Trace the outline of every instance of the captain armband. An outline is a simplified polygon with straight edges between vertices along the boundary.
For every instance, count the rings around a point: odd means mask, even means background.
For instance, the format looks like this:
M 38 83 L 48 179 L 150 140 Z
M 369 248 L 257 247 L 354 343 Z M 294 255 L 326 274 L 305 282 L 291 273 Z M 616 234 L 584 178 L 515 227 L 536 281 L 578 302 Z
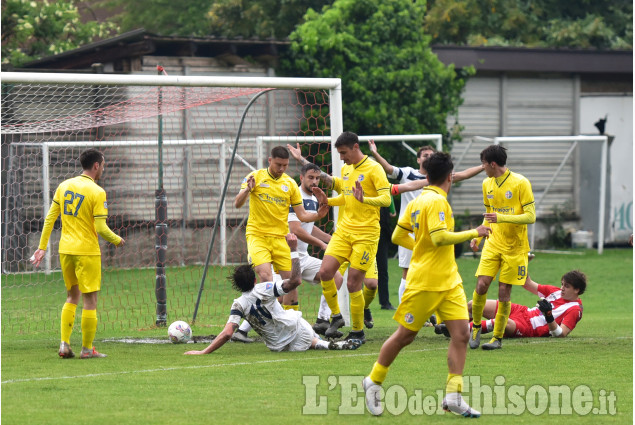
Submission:
M 395 185 L 391 185 L 391 194 L 394 196 L 398 195 L 400 193 L 399 190 L 399 185 L 393 184 Z

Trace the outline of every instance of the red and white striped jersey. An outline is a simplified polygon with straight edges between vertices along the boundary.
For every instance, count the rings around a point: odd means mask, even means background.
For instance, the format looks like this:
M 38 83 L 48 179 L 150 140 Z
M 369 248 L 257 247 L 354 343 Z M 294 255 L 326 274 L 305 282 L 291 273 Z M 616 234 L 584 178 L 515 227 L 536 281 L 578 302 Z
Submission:
M 548 300 L 553 308 L 552 313 L 556 323 L 559 325 L 566 325 L 571 331 L 581 319 L 583 310 L 582 302 L 579 298 L 574 301 L 568 301 L 562 298 L 560 288 L 549 285 L 538 285 L 538 295 Z M 528 308 L 526 313 L 536 336 L 549 336 L 549 331 L 548 326 L 544 316 L 537 306 L 532 308 Z

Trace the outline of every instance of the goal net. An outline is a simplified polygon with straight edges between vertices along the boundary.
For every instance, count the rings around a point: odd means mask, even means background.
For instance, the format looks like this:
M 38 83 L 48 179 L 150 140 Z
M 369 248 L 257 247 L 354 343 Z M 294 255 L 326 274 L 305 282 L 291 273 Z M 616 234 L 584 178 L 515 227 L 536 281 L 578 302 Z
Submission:
M 2 332 L 58 333 L 60 312 L 66 292 L 59 266 L 58 242 L 61 234 L 58 219 L 49 242 L 46 259 L 37 271 L 27 260 L 37 248 L 43 224 L 57 184 L 82 172 L 78 160 L 81 151 L 93 146 L 105 153 L 106 169 L 100 183 L 108 196 L 110 229 L 126 239 L 126 245 L 120 250 L 100 239 L 103 271 L 98 310 L 100 330 L 125 331 L 151 328 L 155 323 L 158 303 L 165 302 L 168 323 L 175 320 L 191 320 L 199 289 L 214 224 L 219 226 L 197 316 L 197 326 L 224 325 L 233 298 L 237 296 L 227 279 L 233 265 L 248 261 L 244 232 L 249 208 L 235 209 L 232 201 L 243 179 L 251 170 L 265 166 L 269 150 L 277 143 L 263 141 L 262 136 L 325 136 L 328 140 L 307 144 L 303 153 L 326 171 L 331 173 L 331 136 L 342 133 L 339 79 L 309 79 L 234 77 L 175 77 L 169 76 L 2 73 Z M 299 299 L 306 315 L 315 318 L 322 288 L 303 284 Z M 221 196 L 243 112 L 252 99 L 243 123 L 222 209 Z M 296 177 L 300 170 L 292 159 L 288 173 Z M 319 224 L 325 228 L 332 227 L 332 216 Z M 168 208 L 157 195 L 162 188 Z

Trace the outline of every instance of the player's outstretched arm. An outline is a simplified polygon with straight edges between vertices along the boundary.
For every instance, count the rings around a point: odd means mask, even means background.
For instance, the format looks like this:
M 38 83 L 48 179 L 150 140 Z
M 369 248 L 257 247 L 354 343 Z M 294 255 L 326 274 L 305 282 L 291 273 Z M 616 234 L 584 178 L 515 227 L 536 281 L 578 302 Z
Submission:
M 441 246 L 457 244 L 479 237 L 487 237 L 491 232 L 491 228 L 482 225 L 474 229 L 458 232 L 451 232 L 446 229 L 443 229 L 435 231 L 430 234 L 432 242 L 436 246 Z
M 429 184 L 427 177 L 419 180 L 413 180 L 406 183 L 391 186 L 391 194 L 394 195 L 398 195 L 398 194 L 417 190 L 421 189 Z
M 304 208 L 303 204 L 294 205 L 293 209 L 298 219 L 304 222 L 313 222 L 322 218 L 328 213 L 329 205 L 320 203 L 318 208 L 317 213 L 311 212 L 307 212 Z
M 524 289 L 534 294 L 534 295 L 538 295 L 538 283 L 535 282 L 531 279 L 529 275 L 528 275 L 523 286 Z
M 483 169 L 483 165 L 481 164 L 482 165 L 475 166 L 453 174 L 453 182 L 460 182 L 460 181 L 468 179 L 475 176 L 480 173 Z
M 301 149 L 298 142 L 294 148 L 291 144 L 287 144 L 287 148 L 293 158 L 297 160 L 300 164 L 304 165 L 310 162 L 301 155 Z M 331 188 L 333 184 L 333 178 L 322 170 L 320 177 L 320 179 L 327 187 Z
M 368 141 L 369 145 L 369 148 L 373 156 L 382 167 L 386 173 L 388 175 L 392 175 L 394 171 L 394 167 L 390 164 L 378 153 L 374 140 L 372 140 L 372 139 Z
M 226 324 L 226 325 L 222 332 L 203 350 L 196 350 L 188 351 L 183 354 L 187 355 L 196 355 L 209 354 L 213 352 L 221 347 L 230 340 L 233 334 L 238 327 L 238 325 L 230 322 Z
M 291 233 L 295 234 L 298 239 L 306 243 L 317 247 L 325 251 L 327 244 L 321 240 L 310 234 L 305 230 L 301 226 L 300 222 L 296 221 L 289 221 L 289 229 Z

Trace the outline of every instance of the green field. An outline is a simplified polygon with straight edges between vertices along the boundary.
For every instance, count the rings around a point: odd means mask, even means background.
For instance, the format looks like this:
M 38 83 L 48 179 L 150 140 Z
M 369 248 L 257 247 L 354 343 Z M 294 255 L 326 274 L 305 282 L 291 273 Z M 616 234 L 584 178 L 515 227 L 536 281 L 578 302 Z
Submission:
M 59 314 L 65 296 L 57 289 L 37 289 L 44 294 L 33 304 L 15 293 L 33 289 L 16 281 L 25 277 L 2 276 L 2 424 L 11 424 L 204 424 L 273 423 L 277 424 L 318 423 L 366 423 L 371 420 L 393 423 L 464 421 L 461 417 L 437 412 L 438 393 L 445 388 L 447 340 L 425 327 L 412 345 L 404 349 L 391 368 L 384 385 L 393 400 L 381 419 L 360 411 L 364 400 L 356 385 L 370 370 L 382 343 L 397 328 L 389 313 L 374 305 L 375 327 L 367 332 L 368 343 L 355 352 L 271 353 L 260 343 L 248 344 L 230 343 L 209 356 L 182 356 L 185 349 L 204 348 L 203 344 L 180 345 L 112 342 L 122 337 L 167 339 L 164 330 L 150 326 L 146 316 L 154 310 L 152 289 L 126 287 L 127 297 L 149 301 L 147 309 L 123 307 L 120 320 L 116 303 L 105 294 L 100 300 L 100 324 L 95 345 L 109 356 L 104 359 L 86 360 L 57 358 Z M 591 250 L 581 255 L 562 255 L 539 253 L 530 266 L 531 277 L 538 283 L 558 284 L 562 273 L 575 268 L 586 273 L 590 282 L 583 297 L 584 318 L 566 339 L 505 340 L 503 351 L 469 350 L 464 377 L 470 377 L 466 390 L 480 391 L 481 406 L 493 406 L 493 411 L 484 408 L 480 423 L 572 423 L 581 424 L 632 423 L 633 413 L 633 254 L 632 250 L 606 250 L 602 256 Z M 199 336 L 219 333 L 233 296 L 223 285 L 206 295 L 205 302 L 218 304 L 203 311 L 192 331 Z M 314 321 L 319 288 L 303 284 L 301 304 L 308 320 Z M 477 259 L 463 258 L 458 261 L 469 300 L 474 288 Z M 40 309 L 50 310 L 51 323 L 38 329 L 15 322 L 21 317 L 38 317 Z M 400 271 L 395 260 L 391 260 L 391 301 L 396 304 Z M 513 288 L 512 301 L 533 306 L 537 298 L 520 288 Z M 128 273 L 148 273 L 151 279 L 152 271 L 105 271 L 104 287 L 113 272 L 120 278 Z M 77 352 L 80 343 L 79 310 L 71 343 Z M 556 386 L 574 400 L 568 402 L 566 394 L 557 400 L 549 398 Z M 197 286 L 198 270 L 185 285 Z

